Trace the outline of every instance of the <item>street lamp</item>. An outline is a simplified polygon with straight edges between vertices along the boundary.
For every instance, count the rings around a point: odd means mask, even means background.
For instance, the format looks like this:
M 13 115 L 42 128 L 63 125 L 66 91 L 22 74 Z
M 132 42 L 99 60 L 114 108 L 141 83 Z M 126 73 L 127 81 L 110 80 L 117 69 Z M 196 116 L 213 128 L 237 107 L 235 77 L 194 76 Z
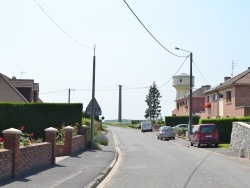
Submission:
M 190 139 L 192 124 L 193 124 L 192 111 L 192 106 L 193 108 L 192 101 L 192 91 L 193 83 L 192 70 L 192 66 L 193 56 L 192 52 L 182 49 L 181 49 L 177 47 L 175 47 L 176 50 L 180 50 L 182 51 L 189 52 L 190 54 L 190 88 L 189 103 L 189 139 Z

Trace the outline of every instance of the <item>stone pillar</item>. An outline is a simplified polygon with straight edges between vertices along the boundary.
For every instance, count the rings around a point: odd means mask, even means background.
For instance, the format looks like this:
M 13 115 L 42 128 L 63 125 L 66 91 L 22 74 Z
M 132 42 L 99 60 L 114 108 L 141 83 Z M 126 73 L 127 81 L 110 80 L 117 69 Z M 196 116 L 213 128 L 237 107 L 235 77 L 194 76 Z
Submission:
M 58 131 L 58 130 L 52 127 L 45 129 L 45 142 L 50 142 L 52 145 L 52 164 L 55 164 L 56 160 L 56 134 Z
M 83 129 L 82 135 L 84 135 L 85 139 L 85 144 L 84 142 L 85 146 L 85 150 L 87 147 L 87 139 L 88 141 L 87 136 L 87 132 L 90 127 L 86 125 L 82 125 L 82 131 Z
M 15 177 L 19 175 L 20 165 L 20 157 L 19 142 L 19 138 L 22 133 L 21 131 L 13 128 L 11 128 L 2 131 L 4 138 L 4 148 L 12 150 L 12 177 Z
M 72 155 L 73 153 L 73 132 L 74 128 L 70 126 L 66 126 L 64 129 L 65 133 L 65 143 L 64 141 L 65 153 L 67 155 Z

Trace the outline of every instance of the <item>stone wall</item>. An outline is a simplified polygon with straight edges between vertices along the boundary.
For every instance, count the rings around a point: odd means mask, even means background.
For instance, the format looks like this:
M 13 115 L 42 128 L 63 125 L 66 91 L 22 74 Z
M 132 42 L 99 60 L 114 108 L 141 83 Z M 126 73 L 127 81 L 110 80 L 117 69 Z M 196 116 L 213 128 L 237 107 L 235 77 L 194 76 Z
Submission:
M 233 122 L 233 126 L 232 130 L 231 137 L 230 147 L 232 151 L 236 151 L 235 152 L 240 150 L 240 148 L 244 149 L 246 152 L 249 148 L 250 150 L 250 122 L 246 123 L 247 122 Z

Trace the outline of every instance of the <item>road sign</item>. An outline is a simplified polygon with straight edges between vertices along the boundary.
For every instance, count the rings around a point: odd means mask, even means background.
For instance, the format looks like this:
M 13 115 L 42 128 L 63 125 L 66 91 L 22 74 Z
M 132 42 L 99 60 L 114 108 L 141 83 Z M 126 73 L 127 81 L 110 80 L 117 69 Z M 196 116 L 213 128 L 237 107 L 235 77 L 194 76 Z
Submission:
M 102 112 L 100 107 L 96 99 L 94 97 L 94 115 L 102 115 Z M 88 105 L 85 112 L 86 114 L 91 115 L 92 109 L 92 98 Z

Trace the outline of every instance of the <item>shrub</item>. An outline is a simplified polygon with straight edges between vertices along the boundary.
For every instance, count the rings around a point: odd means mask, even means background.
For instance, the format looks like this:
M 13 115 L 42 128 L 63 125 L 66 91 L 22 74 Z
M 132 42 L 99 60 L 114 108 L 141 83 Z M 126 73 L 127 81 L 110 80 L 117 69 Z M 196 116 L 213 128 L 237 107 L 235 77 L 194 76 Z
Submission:
M 208 123 L 212 123 L 215 124 L 218 130 L 219 137 L 219 141 L 222 143 L 230 143 L 231 138 L 232 128 L 233 122 L 238 122 L 236 121 L 245 122 L 250 122 L 250 116 L 246 116 L 244 117 L 232 117 L 226 118 L 208 119 L 200 119 L 199 123 L 202 124 Z
M 60 128 L 57 128 L 58 130 L 56 141 L 57 144 L 64 144 L 65 138 L 65 129 L 64 131 L 65 126 L 65 122 L 63 122 Z M 79 123 L 75 123 L 74 126 L 71 127 L 75 128 L 73 130 L 73 136 L 76 136 L 79 130 L 79 125 L 80 125 Z
M 3 142 L 4 140 L 1 136 L 0 138 L 0 149 L 3 149 Z
M 171 126 L 171 127 L 175 126 L 179 124 L 188 124 L 189 120 L 189 116 L 165 116 L 165 125 Z M 193 116 L 193 124 L 198 124 L 199 122 L 200 117 L 198 116 Z
M 94 137 L 94 141 L 102 145 L 108 145 L 108 140 L 109 142 L 107 135 L 106 134 L 108 133 L 102 132 L 101 133 L 97 135 Z
M 12 128 L 17 128 L 21 125 L 25 125 L 27 133 L 33 131 L 36 137 L 44 138 L 45 134 L 44 130 L 49 127 L 53 127 L 56 125 L 60 125 L 64 121 L 67 125 L 71 125 L 78 121 L 81 125 L 82 117 L 82 104 L 78 103 L 0 103 L 0 136 L 2 136 L 2 131 L 9 128 L 10 124 Z
M 25 131 L 26 127 L 24 125 L 20 127 L 19 128 L 20 131 L 21 129 L 22 133 L 19 138 L 19 143 L 20 141 L 19 145 L 22 146 L 27 146 L 33 143 L 34 143 L 34 139 L 31 137 L 34 137 L 34 133 L 31 132 L 30 134 Z

